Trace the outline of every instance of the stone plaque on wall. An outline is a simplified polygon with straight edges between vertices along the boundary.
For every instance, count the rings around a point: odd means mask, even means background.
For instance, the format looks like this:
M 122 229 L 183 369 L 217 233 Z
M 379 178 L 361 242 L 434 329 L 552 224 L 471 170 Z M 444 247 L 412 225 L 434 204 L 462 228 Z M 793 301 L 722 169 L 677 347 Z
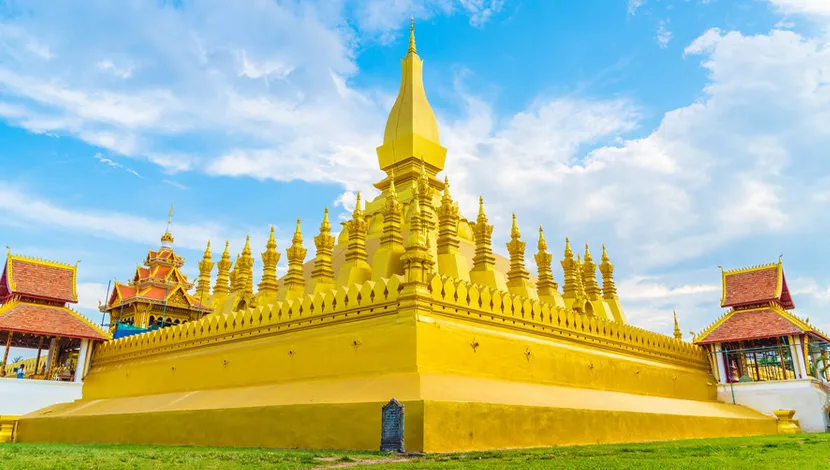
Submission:
M 382 422 L 380 451 L 385 452 L 404 452 L 404 405 L 393 399 L 382 407 Z

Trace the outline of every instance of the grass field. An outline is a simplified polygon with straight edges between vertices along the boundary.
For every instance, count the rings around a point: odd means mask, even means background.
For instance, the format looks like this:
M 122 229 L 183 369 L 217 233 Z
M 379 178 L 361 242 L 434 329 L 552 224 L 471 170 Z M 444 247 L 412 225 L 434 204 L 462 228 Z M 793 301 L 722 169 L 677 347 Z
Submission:
M 375 453 L 324 451 L 103 445 L 7 444 L 0 444 L 0 468 L 5 470 L 20 469 L 180 469 L 256 469 L 360 468 L 404 470 L 414 468 L 539 469 L 543 468 L 668 470 L 679 469 L 830 469 L 830 434 L 814 434 L 695 440 L 639 444 L 602 445 L 523 450 L 430 455 L 418 457 L 404 457 Z

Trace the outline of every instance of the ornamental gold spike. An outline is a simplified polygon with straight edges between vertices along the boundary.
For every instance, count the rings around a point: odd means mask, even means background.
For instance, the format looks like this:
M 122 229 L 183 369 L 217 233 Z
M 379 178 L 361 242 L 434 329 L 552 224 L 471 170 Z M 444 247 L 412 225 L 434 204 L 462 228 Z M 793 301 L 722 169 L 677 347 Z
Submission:
M 358 190 L 356 197 L 356 201 L 355 208 L 353 212 L 353 218 L 357 219 L 357 218 L 362 216 L 363 212 L 361 208 L 361 195 L 359 191 Z
M 414 17 L 410 16 L 410 35 L 409 42 L 408 53 L 413 53 L 413 54 L 417 53 L 416 50 L 415 38 L 414 31 Z
M 512 213 L 512 219 L 511 238 L 514 239 L 519 239 L 520 237 L 520 232 L 517 223 L 517 221 L 515 213 Z
M 680 329 L 679 326 L 676 313 L 676 309 L 673 313 L 674 319 L 674 338 L 678 340 L 682 340 L 682 334 Z
M 250 241 L 250 236 L 246 234 L 246 241 L 242 251 L 242 256 L 250 256 L 251 254 Z
M 329 233 L 331 229 L 331 225 L 329 221 L 329 212 L 328 207 L 326 207 L 324 213 L 324 217 L 320 227 L 320 232 L 323 233 Z
M 483 196 L 480 195 L 479 202 L 479 211 L 477 219 L 477 223 L 480 224 L 486 224 L 488 221 L 487 217 L 484 210 Z
M 540 224 L 539 231 L 539 238 L 537 246 L 539 252 L 546 252 L 547 248 L 546 240 L 545 240 L 543 232 L 543 228 Z

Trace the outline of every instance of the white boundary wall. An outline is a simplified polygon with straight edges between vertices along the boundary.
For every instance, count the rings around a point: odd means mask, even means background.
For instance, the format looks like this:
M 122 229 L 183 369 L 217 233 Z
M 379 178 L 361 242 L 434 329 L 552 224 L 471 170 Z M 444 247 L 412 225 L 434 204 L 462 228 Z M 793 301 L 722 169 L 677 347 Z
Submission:
M 82 383 L 9 378 L 0 378 L 0 415 L 9 416 L 21 416 L 48 406 L 59 403 L 70 402 L 81 399 L 82 395 Z
M 746 382 L 718 385 L 718 400 L 727 403 L 733 403 L 733 392 L 735 404 L 743 405 L 768 415 L 774 417 L 773 410 L 782 409 L 791 409 L 796 411 L 793 419 L 798 419 L 803 432 L 813 433 L 826 432 L 828 424 L 828 416 L 824 408 L 828 401 L 828 395 L 819 387 L 817 379 L 799 379 L 797 380 Z

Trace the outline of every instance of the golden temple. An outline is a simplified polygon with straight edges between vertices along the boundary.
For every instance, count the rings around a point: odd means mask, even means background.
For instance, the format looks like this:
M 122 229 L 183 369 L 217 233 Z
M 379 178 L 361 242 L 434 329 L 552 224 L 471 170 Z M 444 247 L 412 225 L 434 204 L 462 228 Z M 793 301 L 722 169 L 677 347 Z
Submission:
M 505 258 L 492 252 L 493 225 L 489 224 L 483 198 L 475 220 L 463 218 L 451 194 L 448 178 L 439 179 L 448 152 L 440 143 L 437 121 L 428 102 L 412 25 L 408 51 L 402 62 L 402 81 L 377 154 L 386 177 L 375 185 L 382 193 L 364 206 L 360 200 L 335 241 L 326 209 L 314 245 L 317 253 L 307 262 L 299 220 L 287 256 L 288 274 L 277 280 L 276 267 L 281 257 L 272 234 L 262 255 L 262 280 L 253 292 L 254 259 L 249 242 L 233 263 L 227 245 L 218 263 L 213 293 L 205 303 L 216 311 L 198 320 L 105 343 L 95 350 L 81 401 L 55 405 L 21 418 L 17 441 L 96 442 L 377 450 L 381 432 L 381 407 L 394 398 L 406 408 L 405 444 L 408 451 L 434 452 L 776 433 L 776 420 L 744 407 L 719 403 L 706 352 L 689 343 L 628 325 L 613 282 L 614 267 L 603 247 L 599 266 L 586 245 L 584 254 L 575 254 L 566 239 L 561 293 L 552 272 L 552 257 L 540 227 L 535 258 L 538 275 L 533 278 L 525 265 L 526 245 L 514 216 Z M 210 282 L 213 265 L 209 250 L 200 266 L 200 290 Z

